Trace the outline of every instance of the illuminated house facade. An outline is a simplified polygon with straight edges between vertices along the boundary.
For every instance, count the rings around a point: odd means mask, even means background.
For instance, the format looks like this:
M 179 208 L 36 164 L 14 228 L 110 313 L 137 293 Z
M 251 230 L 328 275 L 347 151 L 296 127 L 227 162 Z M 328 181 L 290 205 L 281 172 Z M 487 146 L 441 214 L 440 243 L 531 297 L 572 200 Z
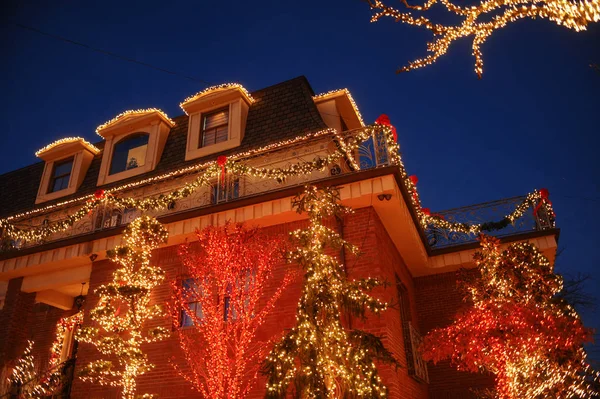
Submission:
M 30 339 L 34 341 L 33 352 L 42 370 L 49 364 L 53 342 L 61 340 L 55 363 L 64 368 L 63 397 L 79 398 L 117 398 L 118 390 L 82 382 L 73 376 L 78 367 L 96 358 L 95 347 L 74 344 L 71 328 L 57 328 L 81 309 L 90 310 L 95 304 L 94 288 L 108 281 L 116 266 L 105 258 L 107 250 L 119 245 L 124 227 L 143 211 L 104 198 L 171 199 L 164 209 L 148 209 L 142 213 L 157 217 L 169 230 L 169 244 L 153 252 L 153 262 L 167 271 L 167 281 L 180 278 L 181 266 L 176 246 L 195 237 L 195 229 L 232 221 L 261 226 L 268 231 L 283 235 L 307 223 L 292 207 L 292 199 L 308 183 L 339 187 L 342 202 L 357 211 L 337 224 L 340 234 L 363 251 L 359 258 L 341 252 L 349 277 L 378 276 L 392 283 L 380 297 L 398 305 L 364 324 L 366 329 L 379 335 L 404 366 L 398 369 L 382 366 L 380 370 L 392 398 L 471 398 L 470 389 L 490 386 L 491 378 L 453 370 L 448 364 L 426 365 L 417 353 L 420 337 L 435 327 L 446 326 L 463 303 L 456 286 L 456 270 L 474 267 L 471 257 L 477 246 L 473 235 L 430 224 L 430 211 L 421 208 L 415 180 L 405 172 L 391 130 L 385 124 L 365 126 L 357 106 L 347 89 L 316 95 L 305 78 L 300 77 L 250 93 L 237 84 L 216 86 L 190 97 L 181 104 L 184 114 L 173 119 L 157 109 L 124 112 L 96 129 L 102 140 L 95 145 L 78 138 L 65 138 L 36 152 L 42 162 L 0 176 L 0 308 L 0 360 L 3 382 Z M 148 355 L 157 368 L 138 379 L 139 391 L 157 394 L 160 398 L 186 398 L 199 397 L 168 363 L 177 350 L 176 338 L 147 345 Z M 536 244 L 550 260 L 554 260 L 558 230 L 542 211 L 534 217 L 530 209 L 514 215 L 514 223 L 497 232 L 504 242 L 527 240 Z M 479 222 L 501 218 L 534 196 L 513 198 L 439 213 L 446 222 Z M 270 332 L 282 331 L 294 325 L 299 283 L 286 291 L 264 327 Z M 200 178 L 206 170 L 215 170 L 218 157 L 226 156 L 229 168 L 222 186 L 214 174 L 205 181 Z M 167 283 L 152 295 L 155 303 L 164 303 L 171 297 Z M 264 380 L 260 379 L 249 397 L 263 397 Z M 282 169 L 295 172 L 283 179 L 274 172 Z M 83 325 L 91 323 L 86 313 Z

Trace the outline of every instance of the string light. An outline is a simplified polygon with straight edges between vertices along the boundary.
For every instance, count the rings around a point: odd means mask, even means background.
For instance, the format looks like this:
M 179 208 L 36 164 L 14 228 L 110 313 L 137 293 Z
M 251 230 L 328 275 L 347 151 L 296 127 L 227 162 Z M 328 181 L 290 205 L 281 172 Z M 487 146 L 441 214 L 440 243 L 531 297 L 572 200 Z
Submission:
M 166 273 L 160 268 L 150 264 L 152 250 L 167 242 L 168 234 L 165 228 L 156 220 L 148 216 L 143 216 L 136 219 L 128 225 L 123 238 L 125 244 L 107 252 L 107 258 L 122 266 L 113 273 L 113 281 L 97 288 L 94 293 L 100 297 L 98 303 L 90 313 L 90 318 L 100 327 L 84 327 L 78 331 L 76 337 L 78 341 L 94 345 L 100 353 L 116 359 L 117 365 L 111 360 L 100 359 L 91 362 L 80 370 L 81 380 L 122 388 L 122 399 L 135 399 L 137 387 L 136 379 L 153 368 L 153 364 L 149 363 L 147 355 L 142 351 L 142 344 L 160 341 L 169 336 L 170 330 L 161 326 L 145 328 L 146 322 L 155 318 L 165 316 L 159 304 L 150 305 L 152 290 L 161 284 Z M 144 398 L 150 398 L 153 396 L 145 393 Z
M 104 138 L 99 132 L 103 130 L 116 124 L 125 118 L 132 117 L 148 115 L 156 113 L 162 117 L 171 127 L 175 125 L 175 122 L 169 118 L 167 114 L 161 110 L 156 108 L 149 108 L 145 109 L 129 110 L 123 112 L 119 114 L 115 117 L 104 123 L 100 125 L 96 128 L 96 133 L 100 136 Z
M 575 309 L 564 300 L 556 296 L 563 288 L 563 279 L 553 272 L 551 263 L 531 243 L 513 243 L 505 250 L 500 252 L 500 239 L 482 236 L 481 240 L 482 250 L 473 256 L 480 276 L 464 276 L 458 286 L 466 292 L 466 300 L 474 305 L 461 314 L 450 326 L 434 330 L 427 335 L 424 341 L 424 358 L 436 362 L 448 358 L 459 369 L 474 372 L 491 372 L 496 376 L 495 399 L 513 399 L 528 398 L 587 399 L 598 397 L 599 392 L 593 387 L 600 383 L 600 372 L 594 371 L 587 362 L 583 344 L 590 339 L 591 331 L 584 327 Z
M 386 310 L 388 305 L 367 294 L 374 288 L 384 284 L 377 279 L 347 280 L 343 267 L 336 258 L 326 253 L 326 245 L 335 248 L 345 248 L 355 255 L 359 249 L 345 241 L 333 230 L 323 224 L 326 218 L 352 213 L 350 208 L 339 205 L 339 192 L 333 188 L 319 189 L 309 185 L 302 196 L 295 198 L 293 204 L 297 211 L 309 215 L 309 225 L 307 229 L 292 231 L 291 236 L 298 247 L 288 253 L 288 261 L 300 264 L 304 272 L 303 287 L 296 314 L 296 325 L 275 345 L 264 364 L 263 371 L 267 376 L 267 387 L 266 398 L 287 398 L 289 384 L 294 385 L 297 397 L 310 398 L 336 397 L 336 392 L 346 392 L 348 397 L 363 398 L 384 398 L 388 393 L 378 373 L 375 359 L 397 364 L 391 353 L 385 349 L 379 337 L 361 331 L 345 328 L 341 322 L 343 310 L 355 316 L 364 318 L 367 309 L 376 314 Z
M 238 89 L 244 96 L 251 105 L 256 101 L 252 96 L 241 84 L 235 83 L 225 83 L 223 84 L 215 85 L 198 92 L 195 94 L 188 97 L 180 104 L 180 108 L 188 115 L 185 107 L 191 103 L 204 96 L 215 92 L 220 91 L 231 89 Z
M 368 0 L 372 9 L 376 10 L 370 22 L 375 22 L 384 17 L 389 17 L 399 22 L 411 25 L 424 27 L 432 32 L 436 38 L 427 44 L 427 49 L 430 55 L 413 61 L 396 72 L 405 72 L 432 64 L 447 52 L 450 45 L 455 41 L 465 37 L 473 37 L 472 48 L 472 53 L 475 58 L 475 71 L 481 79 L 483 68 L 483 62 L 481 47 L 493 32 L 517 20 L 528 18 L 534 19 L 539 18 L 547 19 L 577 32 L 585 30 L 590 22 L 598 22 L 600 18 L 600 0 L 571 1 L 567 0 L 487 0 L 473 6 L 459 6 L 454 4 L 449 0 L 428 0 L 422 6 L 410 6 L 406 0 L 401 0 L 409 10 L 420 11 L 426 11 L 439 1 L 450 12 L 464 19 L 460 25 L 445 25 L 433 22 L 429 19 L 422 16 L 416 17 L 410 12 L 403 12 L 389 6 L 378 0 Z
M 172 297 L 174 305 L 171 311 L 187 367 L 180 367 L 174 363 L 175 369 L 205 398 L 245 398 L 254 385 L 260 364 L 268 352 L 270 340 L 256 340 L 256 334 L 282 294 L 292 281 L 295 274 L 288 272 L 281 281 L 273 282 L 275 269 L 283 257 L 283 240 L 264 236 L 258 229 L 248 229 L 239 224 L 228 223 L 220 227 L 210 227 L 197 231 L 198 243 L 197 250 L 187 245 L 182 246 L 179 253 L 185 268 L 186 281 L 172 281 Z M 192 323 L 182 327 L 177 322 L 183 314 Z M 277 286 L 274 293 L 269 292 L 265 299 L 266 289 Z
M 35 156 L 38 157 L 44 153 L 54 148 L 63 144 L 78 142 L 85 146 L 87 149 L 95 155 L 99 153 L 101 150 L 81 137 L 66 137 L 68 138 L 63 138 L 56 141 L 44 147 L 37 151 L 36 150 Z
M 385 141 L 390 165 L 397 165 L 401 178 L 409 194 L 410 202 L 423 229 L 432 226 L 450 231 L 472 234 L 504 228 L 524 214 L 528 209 L 537 206 L 543 199 L 538 190 L 527 195 L 526 199 L 510 214 L 498 222 L 491 222 L 476 224 L 449 222 L 436 215 L 429 215 L 423 212 L 417 189 L 407 173 L 399 153 L 399 147 L 393 136 L 391 126 L 371 125 L 340 134 L 333 129 L 326 129 L 229 156 L 225 165 L 226 171 L 236 177 L 246 176 L 273 179 L 280 182 L 290 177 L 310 174 L 316 171 L 322 171 L 330 165 L 345 158 L 356 171 L 361 168 L 353 157 L 364 142 L 381 134 Z M 4 236 L 16 241 L 38 241 L 51 235 L 68 229 L 99 206 L 113 205 L 118 207 L 136 209 L 144 211 L 166 209 L 170 203 L 187 197 L 202 187 L 211 186 L 213 180 L 219 176 L 220 168 L 216 160 L 183 168 L 154 177 L 140 180 L 107 190 L 105 195 L 99 198 L 89 195 L 0 219 L 0 233 Z M 283 168 L 261 168 L 248 165 L 238 161 L 268 152 L 286 148 L 291 145 L 331 134 L 338 145 L 335 150 L 330 150 L 326 156 L 309 161 L 295 163 Z M 141 199 L 114 196 L 115 193 L 148 184 L 155 183 L 194 172 L 197 178 L 167 194 Z M 84 201 L 86 202 L 77 210 L 73 210 L 67 218 L 31 228 L 19 228 L 16 221 L 32 217 L 37 214 L 54 210 Z M 550 215 L 555 214 L 549 201 L 543 201 L 543 209 Z M 554 227 L 553 219 L 550 227 Z
M 350 102 L 360 122 L 361 126 L 365 126 L 365 124 L 361 114 L 357 105 L 350 92 L 346 87 L 342 89 L 334 90 L 313 96 L 313 101 L 317 102 L 317 101 L 342 94 L 346 95 Z

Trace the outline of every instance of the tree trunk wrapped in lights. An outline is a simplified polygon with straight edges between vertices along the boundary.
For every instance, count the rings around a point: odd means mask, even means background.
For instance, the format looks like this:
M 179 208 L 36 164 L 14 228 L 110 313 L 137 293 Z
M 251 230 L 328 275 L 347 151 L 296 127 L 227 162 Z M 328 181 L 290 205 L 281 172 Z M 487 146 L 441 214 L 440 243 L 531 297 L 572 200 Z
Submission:
M 292 231 L 293 240 L 300 246 L 289 253 L 289 262 L 299 262 L 304 271 L 303 288 L 296 315 L 297 324 L 276 344 L 263 366 L 263 372 L 268 376 L 266 398 L 285 398 L 290 390 L 297 398 L 381 398 L 386 396 L 387 390 L 378 374 L 375 360 L 397 363 L 392 355 L 383 345 L 379 338 L 363 331 L 347 328 L 342 325 L 343 312 L 363 318 L 367 309 L 377 314 L 385 310 L 388 306 L 366 293 L 383 283 L 374 278 L 355 281 L 346 279 L 343 267 L 336 258 L 325 253 L 326 246 L 337 248 L 344 247 L 356 254 L 358 249 L 345 241 L 334 231 L 323 224 L 324 219 L 349 213 L 350 209 L 338 204 L 339 194 L 336 189 L 319 189 L 309 186 L 303 195 L 293 201 L 298 213 L 308 213 L 310 223 L 308 229 Z
M 188 245 L 182 246 L 180 252 L 185 269 L 184 280 L 172 282 L 174 305 L 172 309 L 173 319 L 177 321 L 177 335 L 188 367 L 180 367 L 174 361 L 173 366 L 205 399 L 234 399 L 246 396 L 256 379 L 260 363 L 270 350 L 267 343 L 256 340 L 256 333 L 275 304 L 293 278 L 293 274 L 287 273 L 280 282 L 273 282 L 275 267 L 283 261 L 284 250 L 282 241 L 265 236 L 256 229 L 247 229 L 242 224 L 227 224 L 222 227 L 209 227 L 197 232 L 200 247 L 196 250 Z M 270 287 L 277 286 L 273 293 L 266 291 Z
M 466 299 L 474 304 L 448 327 L 434 330 L 426 336 L 424 343 L 424 357 L 435 362 L 448 358 L 459 369 L 471 371 L 490 372 L 496 376 L 495 391 L 489 392 L 489 396 L 499 399 L 542 398 L 577 399 L 597 397 L 600 374 L 592 369 L 586 361 L 586 354 L 582 346 L 590 337 L 590 331 L 584 327 L 575 309 L 557 294 L 562 290 L 563 284 L 562 278 L 553 272 L 551 264 L 534 245 L 527 243 L 515 243 L 510 245 L 507 250 L 499 251 L 500 242 L 496 238 L 481 236 L 481 244 L 483 249 L 474 256 L 480 276 L 466 275 L 458 284 L 466 293 Z
M 403 11 L 385 4 L 379 0 L 367 0 L 371 7 L 375 12 L 370 22 L 375 22 L 384 17 L 389 17 L 398 22 L 423 27 L 431 31 L 436 38 L 427 45 L 429 56 L 408 63 L 408 65 L 398 69 L 396 73 L 405 72 L 426 66 L 433 63 L 447 52 L 449 47 L 454 41 L 466 37 L 473 37 L 472 48 L 472 53 L 475 58 L 475 71 L 481 79 L 483 68 L 483 61 L 481 47 L 493 32 L 517 20 L 529 18 L 533 19 L 540 18 L 547 19 L 567 28 L 577 31 L 586 30 L 589 23 L 600 21 L 600 0 L 585 0 L 581 1 L 565 0 L 485 0 L 473 5 L 457 5 L 448 0 L 428 0 L 422 5 L 409 5 L 407 0 L 400 0 L 409 11 Z M 447 11 L 463 19 L 461 23 L 456 25 L 445 25 L 436 23 L 421 15 L 417 16 L 415 12 L 427 11 L 438 1 L 445 7 Z
M 109 356 L 117 361 L 101 359 L 91 362 L 80 371 L 80 377 L 84 380 L 122 388 L 122 398 L 131 399 L 138 397 L 137 393 L 136 378 L 152 369 L 154 365 L 149 362 L 147 356 L 142 350 L 141 344 L 158 341 L 166 337 L 170 331 L 162 327 L 145 328 L 146 321 L 164 315 L 160 306 L 150 304 L 152 290 L 164 280 L 164 271 L 158 267 L 150 265 L 151 251 L 167 241 L 168 232 L 159 222 L 149 216 L 142 216 L 130 223 L 124 234 L 123 240 L 125 244 L 107 252 L 108 258 L 122 266 L 113 273 L 113 281 L 97 288 L 95 292 L 100 298 L 97 305 L 89 314 L 98 327 L 87 327 L 80 330 L 77 335 L 78 341 L 93 344 L 101 354 Z M 153 396 L 145 393 L 145 399 Z

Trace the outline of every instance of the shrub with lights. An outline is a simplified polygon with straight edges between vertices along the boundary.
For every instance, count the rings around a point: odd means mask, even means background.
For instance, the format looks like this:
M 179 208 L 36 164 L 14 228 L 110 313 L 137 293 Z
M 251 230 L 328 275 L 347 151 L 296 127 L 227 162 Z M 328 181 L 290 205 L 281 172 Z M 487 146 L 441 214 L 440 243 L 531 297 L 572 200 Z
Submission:
M 343 313 L 365 318 L 367 309 L 376 314 L 385 310 L 388 305 L 369 295 L 369 291 L 384 283 L 374 278 L 354 281 L 346 278 L 344 268 L 335 257 L 326 253 L 326 247 L 339 248 L 344 247 L 356 255 L 358 249 L 341 238 L 335 231 L 324 224 L 326 219 L 350 213 L 350 209 L 339 204 L 339 193 L 335 188 L 319 189 L 312 186 L 293 201 L 297 212 L 309 214 L 309 228 L 291 232 L 293 240 L 299 246 L 288 253 L 289 261 L 300 264 L 304 272 L 302 293 L 297 308 L 296 318 L 297 324 L 276 344 L 263 365 L 263 371 L 267 376 L 267 398 L 285 398 L 293 390 L 295 397 L 310 398 L 386 398 L 387 391 L 378 373 L 375 361 L 379 360 L 396 363 L 392 355 L 383 345 L 379 337 L 366 332 L 345 327 L 342 322 Z
M 114 272 L 112 282 L 97 288 L 94 293 L 100 297 L 97 306 L 89 312 L 91 319 L 95 322 L 95 326 L 85 327 L 78 332 L 77 337 L 78 341 L 93 344 L 102 355 L 109 356 L 111 360 L 101 359 L 91 362 L 80 371 L 80 376 L 83 380 L 122 388 L 121 398 L 132 399 L 137 397 L 136 379 L 153 368 L 142 348 L 142 344 L 161 340 L 169 334 L 169 330 L 162 327 L 146 328 L 146 322 L 151 319 L 163 316 L 163 311 L 158 304 L 151 305 L 151 292 L 164 280 L 164 270 L 150 264 L 151 251 L 167 241 L 167 231 L 159 222 L 148 216 L 143 216 L 134 220 L 127 228 L 123 237 L 124 245 L 107 252 L 107 256 L 121 267 Z M 147 394 L 143 397 L 152 397 Z
M 514 243 L 501 252 L 499 239 L 481 235 L 482 249 L 474 257 L 479 275 L 464 273 L 459 285 L 466 293 L 465 299 L 474 305 L 458 316 L 450 326 L 434 330 L 425 337 L 423 358 L 437 362 L 448 358 L 460 370 L 492 373 L 496 379 L 495 389 L 487 395 L 497 399 L 544 398 L 567 399 L 598 397 L 597 387 L 600 382 L 600 373 L 593 370 L 587 362 L 583 344 L 591 338 L 591 331 L 584 327 L 575 309 L 557 294 L 563 289 L 563 279 L 555 274 L 549 261 L 531 243 Z

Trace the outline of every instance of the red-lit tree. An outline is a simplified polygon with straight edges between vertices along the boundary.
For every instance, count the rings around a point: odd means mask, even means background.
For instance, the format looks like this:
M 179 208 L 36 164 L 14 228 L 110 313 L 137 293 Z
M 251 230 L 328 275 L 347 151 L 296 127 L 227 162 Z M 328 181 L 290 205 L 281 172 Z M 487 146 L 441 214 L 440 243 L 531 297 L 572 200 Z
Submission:
M 228 224 L 222 227 L 209 227 L 197 232 L 200 246 L 184 245 L 180 249 L 180 255 L 185 269 L 183 281 L 172 282 L 173 302 L 172 313 L 177 323 L 177 334 L 188 367 L 179 367 L 174 363 L 175 368 L 205 398 L 223 398 L 232 399 L 244 397 L 254 384 L 259 366 L 269 349 L 268 342 L 260 341 L 256 338 L 257 331 L 285 289 L 293 279 L 293 274 L 286 274 L 280 282 L 274 280 L 274 268 L 283 262 L 283 241 L 267 237 L 256 229 L 248 229 L 239 224 Z M 268 287 L 275 287 L 272 293 Z
M 451 326 L 434 330 L 426 336 L 424 343 L 424 357 L 435 362 L 448 358 L 459 369 L 471 371 L 490 372 L 496 376 L 495 390 L 487 393 L 492 397 L 500 399 L 540 398 L 590 398 L 598 395 L 594 387 L 600 380 L 600 375 L 588 365 L 582 344 L 590 338 L 590 331 L 584 327 L 575 309 L 557 295 L 561 291 L 563 284 L 562 278 L 553 272 L 551 264 L 534 245 L 527 243 L 513 243 L 504 252 L 499 249 L 500 242 L 496 238 L 481 236 L 482 249 L 474 257 L 480 276 L 467 275 L 458 283 L 466 293 L 465 300 L 472 301 L 473 306 L 458 316 Z

